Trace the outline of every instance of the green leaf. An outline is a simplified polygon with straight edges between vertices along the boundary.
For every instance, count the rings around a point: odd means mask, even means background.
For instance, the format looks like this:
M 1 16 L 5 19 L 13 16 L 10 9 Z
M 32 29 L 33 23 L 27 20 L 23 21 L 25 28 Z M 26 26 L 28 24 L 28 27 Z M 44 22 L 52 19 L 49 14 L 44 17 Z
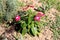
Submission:
M 22 29 L 23 28 L 27 26 L 27 25 L 25 21 L 22 21 L 21 24 Z
M 22 35 L 25 35 L 27 33 L 27 29 L 25 28 L 23 28 L 22 33 Z
M 37 29 L 38 28 L 34 27 L 34 22 L 32 22 L 31 29 L 33 35 L 36 35 L 37 33 Z
M 38 25 L 40 23 L 36 21 L 35 20 L 35 24 Z
M 28 17 L 28 24 L 30 24 L 32 20 L 30 19 L 32 18 Z

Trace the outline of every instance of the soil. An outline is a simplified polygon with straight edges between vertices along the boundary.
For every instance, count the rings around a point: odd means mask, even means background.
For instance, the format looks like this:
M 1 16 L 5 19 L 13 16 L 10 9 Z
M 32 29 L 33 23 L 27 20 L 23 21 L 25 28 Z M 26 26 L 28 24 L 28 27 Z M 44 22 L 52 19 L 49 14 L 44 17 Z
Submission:
M 47 26 L 45 27 L 45 29 L 42 30 L 41 33 L 39 34 L 39 37 L 38 36 L 31 36 L 32 35 L 26 34 L 24 37 L 23 40 L 53 40 L 53 34 L 49 27 Z M 0 25 L 0 36 L 4 37 L 4 39 L 7 39 L 7 40 L 16 40 L 14 36 L 16 36 L 16 37 L 21 39 L 20 37 L 21 37 L 21 34 L 16 32 L 16 31 L 14 31 L 14 29 L 10 29 L 9 27 L 6 31 L 6 28 L 4 28 Z M 10 29 L 10 30 L 9 29 Z M 7 30 L 8 30 L 8 31 Z M 1 40 L 1 39 L 0 40 Z

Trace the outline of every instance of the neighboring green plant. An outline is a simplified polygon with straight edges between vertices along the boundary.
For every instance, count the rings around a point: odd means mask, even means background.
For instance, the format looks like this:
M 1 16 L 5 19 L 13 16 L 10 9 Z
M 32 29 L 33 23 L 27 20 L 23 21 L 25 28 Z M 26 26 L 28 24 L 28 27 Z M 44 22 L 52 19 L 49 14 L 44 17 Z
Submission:
M 56 8 L 59 11 L 60 10 L 60 1 L 59 0 L 40 0 L 39 2 L 42 2 L 43 4 L 42 8 L 40 7 L 38 8 L 39 10 L 43 10 L 43 13 L 45 8 L 45 11 L 48 10 L 53 7 L 53 8 Z M 54 40 L 60 40 L 60 16 L 56 15 L 56 21 L 55 22 L 53 22 L 50 20 L 50 22 L 52 22 L 51 25 L 49 25 L 51 28 L 53 32 Z M 43 8 L 43 9 L 42 9 Z M 52 25 L 52 26 L 51 26 Z
M 18 15 L 18 11 L 20 10 L 20 7 L 24 6 L 24 3 L 22 2 L 18 2 L 18 0 L 0 0 L 0 21 L 4 20 L 5 21 L 9 21 L 7 22 L 12 21 L 13 21 L 13 17 L 14 18 L 17 13 Z
M 10 21 L 12 21 L 12 18 L 17 14 L 19 6 L 19 2 L 16 0 L 7 0 L 6 3 L 6 9 L 5 20 Z
M 45 11 L 50 9 L 51 8 L 55 8 L 59 10 L 60 8 L 59 9 L 60 5 L 60 1 L 58 0 L 41 0 L 38 2 L 42 2 L 42 7 L 44 10 Z
M 53 34 L 54 40 L 56 40 L 60 39 L 59 36 L 60 38 L 60 16 L 56 15 L 56 21 L 52 23 L 52 26 L 50 26 L 53 32 Z
M 56 8 L 59 12 L 60 10 L 60 1 L 59 1 L 56 6 Z
M 0 22 L 2 22 L 4 15 L 6 11 L 5 9 L 6 9 L 5 1 L 6 2 L 5 0 L 0 0 Z

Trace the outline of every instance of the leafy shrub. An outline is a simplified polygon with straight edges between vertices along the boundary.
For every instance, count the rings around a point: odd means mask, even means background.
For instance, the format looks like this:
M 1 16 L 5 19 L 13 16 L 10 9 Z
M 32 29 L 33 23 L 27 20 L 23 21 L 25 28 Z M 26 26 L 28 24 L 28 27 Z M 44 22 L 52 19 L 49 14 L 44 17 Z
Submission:
M 44 17 L 39 17 L 39 19 L 36 20 L 36 18 L 35 17 L 38 17 L 36 16 L 38 13 L 36 11 L 32 11 L 31 9 L 28 10 L 26 12 L 23 12 L 23 14 L 26 13 L 25 16 L 22 16 L 22 15 L 20 16 L 21 17 L 21 20 L 19 20 L 17 22 L 15 22 L 16 24 L 15 25 L 16 25 L 16 28 L 15 28 L 18 31 L 22 33 L 23 36 L 25 34 L 28 33 L 33 35 L 38 35 L 42 28 L 46 25 L 46 22 L 42 21 L 41 20 L 45 20 Z M 21 14 L 21 12 L 19 14 Z M 43 14 L 42 16 L 44 16 Z M 19 17 L 18 18 L 19 19 Z M 42 19 L 40 20 L 40 19 Z M 19 28 L 21 28 L 19 29 Z M 40 14 L 41 15 L 41 14 Z M 18 26 L 17 26 L 18 25 Z

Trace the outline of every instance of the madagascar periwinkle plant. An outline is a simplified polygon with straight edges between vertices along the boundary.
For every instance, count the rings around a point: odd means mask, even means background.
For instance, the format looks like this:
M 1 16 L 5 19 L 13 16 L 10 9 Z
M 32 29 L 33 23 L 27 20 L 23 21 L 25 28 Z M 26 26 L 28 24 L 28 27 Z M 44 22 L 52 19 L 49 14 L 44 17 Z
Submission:
M 22 33 L 22 35 L 26 34 L 27 33 L 34 35 L 38 35 L 41 30 L 41 29 L 44 25 L 45 22 L 40 20 L 44 20 L 45 14 L 42 12 L 33 11 L 32 9 L 28 9 L 25 13 L 26 13 L 25 16 L 16 15 L 15 20 L 16 25 L 15 23 L 16 27 L 16 31 L 17 30 Z M 17 27 L 17 25 L 18 25 L 18 26 Z M 19 28 L 20 28 L 20 29 L 19 30 Z

